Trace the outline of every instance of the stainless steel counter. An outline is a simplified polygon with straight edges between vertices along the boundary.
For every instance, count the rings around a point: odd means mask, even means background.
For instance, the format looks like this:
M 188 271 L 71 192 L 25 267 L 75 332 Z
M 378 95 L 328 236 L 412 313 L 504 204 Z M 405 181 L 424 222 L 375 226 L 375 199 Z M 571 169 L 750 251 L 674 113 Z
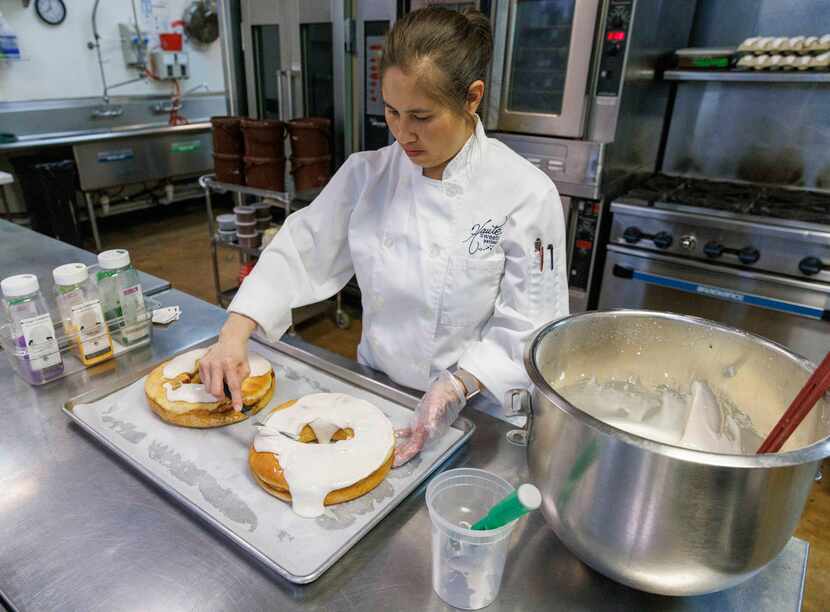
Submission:
M 83 373 L 40 389 L 32 389 L 0 361 L 0 394 L 6 401 L 0 444 L 0 591 L 18 610 L 306 610 L 446 610 L 446 606 L 433 593 L 430 580 L 430 524 L 421 487 L 317 582 L 298 587 L 266 571 L 194 518 L 95 443 L 65 418 L 60 409 L 63 401 L 96 385 L 126 374 L 130 368 L 160 360 L 188 346 L 211 339 L 226 316 L 222 310 L 172 290 L 156 296 L 166 305 L 177 303 L 184 309 L 183 318 L 166 330 L 156 330 L 152 346 L 121 357 L 116 367 L 93 380 Z M 615 584 L 585 567 L 559 543 L 537 512 L 516 528 L 500 597 L 488 610 L 771 610 L 798 610 L 806 564 L 807 544 L 793 539 L 782 555 L 754 579 L 733 590 L 704 597 L 677 599 L 648 595 Z M 464 465 L 491 470 L 516 484 L 525 478 L 524 449 L 510 444 L 504 437 L 510 426 L 480 411 L 466 410 L 478 428 L 470 444 L 451 459 L 447 467 Z M 373 378 L 385 377 L 289 337 L 287 341 Z
M 136 137 L 168 135 L 172 134 L 181 135 L 211 131 L 212 127 L 209 120 L 176 126 L 171 126 L 164 124 L 130 126 L 57 133 L 45 136 L 27 137 L 11 143 L 0 144 L 0 154 L 7 153 L 14 153 L 43 147 L 62 146 L 70 146 L 85 143 L 114 140 Z
M 97 263 L 97 256 L 92 253 L 4 220 L 0 220 L 0 279 L 14 274 L 29 273 L 37 275 L 42 281 L 51 279 L 52 270 L 60 264 L 78 262 L 90 265 Z M 153 295 L 170 288 L 171 284 L 166 280 L 138 271 L 144 295 Z

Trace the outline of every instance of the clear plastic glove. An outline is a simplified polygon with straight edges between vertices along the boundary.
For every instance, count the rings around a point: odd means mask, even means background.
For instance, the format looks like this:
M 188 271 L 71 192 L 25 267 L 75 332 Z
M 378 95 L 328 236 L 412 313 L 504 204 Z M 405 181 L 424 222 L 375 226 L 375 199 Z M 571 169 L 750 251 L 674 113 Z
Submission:
M 443 370 L 432 382 L 430 387 L 423 396 L 416 408 L 409 428 L 396 432 L 396 438 L 407 440 L 396 448 L 393 466 L 400 467 L 417 455 L 427 443 L 441 437 L 450 427 L 466 404 L 466 395 L 464 385 L 447 370 Z

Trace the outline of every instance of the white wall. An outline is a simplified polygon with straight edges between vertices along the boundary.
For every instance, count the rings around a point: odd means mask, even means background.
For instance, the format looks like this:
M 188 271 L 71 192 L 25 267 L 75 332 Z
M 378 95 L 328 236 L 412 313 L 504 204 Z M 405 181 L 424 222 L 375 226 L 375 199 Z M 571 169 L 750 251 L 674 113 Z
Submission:
M 95 50 L 87 48 L 87 43 L 93 40 L 91 17 L 94 0 L 66 0 L 67 18 L 60 26 L 48 26 L 35 13 L 33 1 L 26 9 L 19 0 L 0 3 L 0 9 L 17 34 L 23 60 L 0 62 L 0 101 L 14 101 L 101 96 L 102 84 Z M 136 77 L 138 72 L 126 67 L 121 49 L 118 22 L 133 22 L 131 0 L 100 0 L 97 20 L 108 85 Z M 219 40 L 208 46 L 185 43 L 185 50 L 189 52 L 191 76 L 181 84 L 183 91 L 205 81 L 210 92 L 219 93 L 225 90 Z M 140 20 L 151 35 L 158 28 L 169 32 L 169 21 L 181 18 L 184 8 L 190 4 L 190 0 L 135 0 Z M 170 82 L 136 82 L 113 90 L 110 95 L 151 94 L 169 94 L 173 88 Z

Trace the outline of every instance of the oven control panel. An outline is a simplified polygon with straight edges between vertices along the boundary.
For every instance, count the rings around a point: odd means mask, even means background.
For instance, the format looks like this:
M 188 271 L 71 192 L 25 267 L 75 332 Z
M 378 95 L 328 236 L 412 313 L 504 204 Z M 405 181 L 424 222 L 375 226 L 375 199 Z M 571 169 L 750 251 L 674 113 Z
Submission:
M 611 0 L 606 18 L 601 47 L 596 91 L 598 96 L 618 96 L 622 79 L 625 55 L 629 38 L 633 7 L 633 0 Z

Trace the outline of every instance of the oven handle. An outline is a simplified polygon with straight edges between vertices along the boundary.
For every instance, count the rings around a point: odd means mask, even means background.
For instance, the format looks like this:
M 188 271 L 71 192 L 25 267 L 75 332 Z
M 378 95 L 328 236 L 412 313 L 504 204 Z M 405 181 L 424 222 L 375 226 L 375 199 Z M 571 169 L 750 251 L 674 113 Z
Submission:
M 710 285 L 696 283 L 670 277 L 643 272 L 616 263 L 613 268 L 613 275 L 622 279 L 637 280 L 657 286 L 669 288 L 697 295 L 754 306 L 784 313 L 797 315 L 830 323 L 830 310 L 756 295 Z

